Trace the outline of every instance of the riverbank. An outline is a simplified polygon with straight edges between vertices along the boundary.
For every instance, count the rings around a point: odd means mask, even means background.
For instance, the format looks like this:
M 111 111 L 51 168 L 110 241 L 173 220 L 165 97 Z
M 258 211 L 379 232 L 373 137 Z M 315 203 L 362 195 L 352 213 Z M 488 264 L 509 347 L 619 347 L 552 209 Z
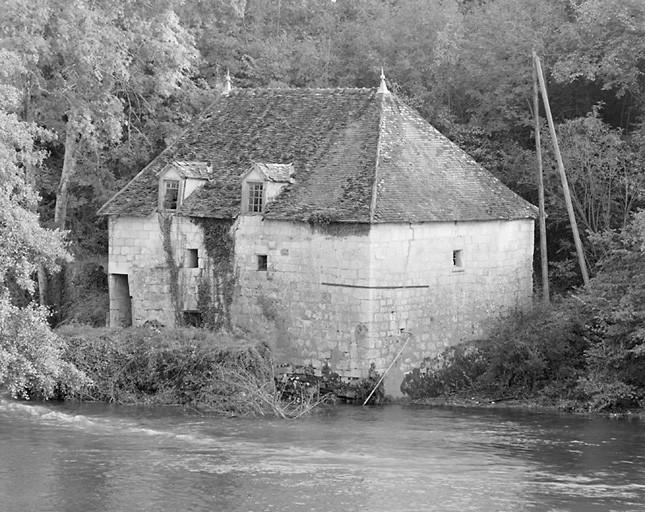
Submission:
M 523 411 L 540 414 L 557 414 L 579 416 L 614 418 L 627 418 L 645 421 L 645 408 L 638 408 L 619 411 L 598 411 L 586 410 L 573 407 L 568 402 L 556 403 L 546 403 L 537 399 L 520 399 L 496 400 L 481 398 L 448 397 L 442 398 L 435 397 L 417 400 L 408 400 L 407 404 L 414 406 L 440 409 L 507 410 Z
M 287 400 L 276 386 L 269 347 L 261 341 L 253 341 L 228 334 L 193 328 L 161 329 L 150 327 L 119 329 L 93 328 L 86 326 L 69 326 L 57 329 L 56 334 L 64 340 L 66 347 L 63 358 L 87 376 L 91 382 L 76 393 L 61 389 L 61 397 L 110 403 L 167 406 L 177 405 L 198 411 L 232 415 L 246 415 L 296 417 L 306 413 L 317 403 L 318 397 L 292 394 Z
M 344 382 L 328 368 L 319 376 L 310 368 L 276 367 L 267 343 L 196 328 L 162 329 L 151 327 L 115 329 L 68 326 L 55 331 L 65 342 L 64 359 L 84 373 L 92 382 L 73 394 L 62 389 L 62 397 L 122 404 L 177 405 L 199 411 L 229 414 L 292 417 L 307 413 L 323 401 L 363 402 L 378 381 L 379 375 L 351 383 Z M 423 366 L 406 375 L 402 388 L 410 403 L 435 407 L 517 408 L 537 411 L 608 414 L 642 414 L 641 401 L 637 395 L 612 395 L 606 392 L 591 395 L 587 371 L 589 344 L 584 342 L 579 315 L 574 318 L 566 308 L 538 309 L 527 315 L 508 323 L 492 339 L 450 347 L 436 357 L 424 360 Z M 380 388 L 371 403 L 383 403 L 383 394 Z M 610 385 L 609 391 L 623 389 Z
M 57 329 L 56 334 L 64 340 L 65 350 L 62 358 L 87 376 L 90 382 L 79 390 L 60 389 L 60 397 L 120 404 L 169 406 L 178 405 L 202 412 L 211 412 L 230 415 L 276 416 L 286 418 L 298 417 L 312 411 L 317 405 L 337 401 L 362 403 L 376 386 L 381 375 L 374 373 L 367 378 L 346 382 L 328 368 L 323 368 L 322 374 L 315 375 L 313 368 L 298 368 L 277 365 L 267 344 L 261 340 L 252 340 L 227 333 L 194 328 L 166 329 L 151 327 L 112 329 L 83 326 L 68 326 Z M 372 395 L 370 403 L 381 403 L 383 395 L 382 384 Z

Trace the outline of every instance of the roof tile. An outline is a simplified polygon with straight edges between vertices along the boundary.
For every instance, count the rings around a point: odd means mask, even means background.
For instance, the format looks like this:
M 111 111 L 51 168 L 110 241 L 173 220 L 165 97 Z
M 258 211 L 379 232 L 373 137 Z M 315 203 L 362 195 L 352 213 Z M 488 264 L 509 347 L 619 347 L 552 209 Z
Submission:
M 293 172 L 293 179 L 267 207 L 265 215 L 270 218 L 335 222 L 413 222 L 500 219 L 536 217 L 536 209 L 506 187 L 393 94 L 379 94 L 369 89 L 241 89 L 220 97 L 173 143 L 100 209 L 99 214 L 144 216 L 156 211 L 159 173 L 171 162 L 209 179 L 205 185 L 191 194 L 178 211 L 188 216 L 227 218 L 238 216 L 241 198 L 240 178 L 253 164 L 266 166 L 265 174 L 279 180 Z M 193 162 L 200 162 L 197 171 Z

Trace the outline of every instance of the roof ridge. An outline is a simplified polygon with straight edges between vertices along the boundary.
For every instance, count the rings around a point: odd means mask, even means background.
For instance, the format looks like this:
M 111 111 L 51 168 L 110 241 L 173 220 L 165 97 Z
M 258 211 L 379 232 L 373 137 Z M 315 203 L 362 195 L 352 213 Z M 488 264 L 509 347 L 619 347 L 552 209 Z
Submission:
M 381 143 L 384 120 L 384 106 L 386 95 L 382 93 L 376 95 L 379 102 L 379 121 L 376 148 L 373 183 L 372 186 L 372 195 L 370 203 L 369 217 L 370 223 L 373 223 L 377 205 L 378 191 L 379 169 L 381 149 Z

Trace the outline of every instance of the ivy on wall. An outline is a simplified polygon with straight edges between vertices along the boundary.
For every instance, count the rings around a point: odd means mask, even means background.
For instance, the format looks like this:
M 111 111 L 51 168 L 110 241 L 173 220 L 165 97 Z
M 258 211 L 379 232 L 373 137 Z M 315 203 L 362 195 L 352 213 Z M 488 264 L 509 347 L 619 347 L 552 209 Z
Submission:
M 203 277 L 199 284 L 198 291 L 198 309 L 201 313 L 203 326 L 213 329 L 231 328 L 231 309 L 237 277 L 234 262 L 234 240 L 231 230 L 233 221 L 229 219 L 191 218 L 193 222 L 202 228 L 204 237 L 204 243 L 208 258 L 208 270 L 210 274 Z
M 170 297 L 175 319 L 175 325 L 183 325 L 182 308 L 182 298 L 179 287 L 179 268 L 175 260 L 172 246 L 171 233 L 173 219 L 173 215 L 165 212 L 159 212 L 158 218 L 162 236 L 162 241 L 167 265 L 169 272 Z

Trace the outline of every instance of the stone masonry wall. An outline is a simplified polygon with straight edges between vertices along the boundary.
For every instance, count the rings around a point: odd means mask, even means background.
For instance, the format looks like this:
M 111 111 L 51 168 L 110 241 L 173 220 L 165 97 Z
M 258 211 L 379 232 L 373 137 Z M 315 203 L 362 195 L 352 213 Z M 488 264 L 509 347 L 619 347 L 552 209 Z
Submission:
M 256 326 L 268 321 L 276 327 L 282 359 L 319 366 L 327 360 L 333 369 L 346 376 L 365 376 L 372 362 L 380 372 L 386 369 L 409 337 L 402 356 L 388 374 L 386 385 L 388 394 L 398 394 L 403 373 L 449 345 L 484 336 L 492 324 L 502 316 L 530 306 L 532 292 L 533 220 L 475 222 L 372 225 L 368 232 L 353 233 L 348 225 L 343 231 L 318 230 L 305 224 L 263 220 L 258 217 L 241 217 L 236 234 L 236 261 L 239 274 L 239 294 L 235 302 L 234 318 L 243 325 Z M 267 271 L 258 270 L 258 256 L 267 256 Z M 453 263 L 453 251 L 460 251 L 458 266 Z
M 277 358 L 298 364 L 313 364 L 318 367 L 326 362 L 343 376 L 360 376 L 363 372 L 363 362 L 358 359 L 358 345 L 362 343 L 368 330 L 370 292 L 367 286 L 369 282 L 369 240 L 367 227 L 338 226 L 331 232 L 307 224 L 265 220 L 257 216 L 241 216 L 236 233 L 236 267 L 238 274 L 238 291 L 233 307 L 233 315 L 237 323 L 257 331 L 268 328 L 274 329 Z M 258 258 L 266 256 L 267 270 L 258 270 Z M 340 287 L 336 283 L 351 283 L 354 287 Z
M 409 342 L 397 363 L 388 374 L 386 388 L 390 394 L 396 394 L 404 372 L 450 345 L 484 336 L 494 322 L 503 316 L 530 307 L 532 291 L 533 220 L 525 219 L 512 221 L 491 221 L 412 224 L 404 228 L 400 225 L 374 225 L 370 232 L 371 252 L 370 256 L 371 312 L 369 337 L 378 340 L 375 349 L 365 351 L 365 359 L 375 362 L 378 370 L 386 369 L 409 336 Z M 459 267 L 453 260 L 453 251 L 462 251 L 458 256 Z
M 155 321 L 167 326 L 176 325 L 171 296 L 170 274 L 164 249 L 160 216 L 156 213 L 147 217 L 109 217 L 109 259 L 108 270 L 109 274 L 126 274 L 128 277 L 132 308 L 132 324 L 141 325 L 147 321 Z M 174 216 L 170 231 L 174 262 L 178 268 L 178 296 L 176 301 L 180 311 L 197 309 L 197 289 L 199 280 L 206 262 L 202 230 L 187 218 Z M 185 268 L 186 251 L 188 248 L 198 249 L 198 268 Z

